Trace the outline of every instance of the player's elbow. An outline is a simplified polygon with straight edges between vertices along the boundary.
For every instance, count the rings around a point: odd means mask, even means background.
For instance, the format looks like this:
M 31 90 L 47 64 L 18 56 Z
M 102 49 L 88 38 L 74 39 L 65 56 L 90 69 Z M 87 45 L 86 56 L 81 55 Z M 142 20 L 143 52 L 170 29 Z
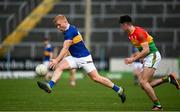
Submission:
M 145 48 L 147 49 L 144 49 L 144 54 L 146 55 L 150 52 L 149 48 Z
M 68 51 L 69 47 L 65 46 L 63 48 L 64 51 Z

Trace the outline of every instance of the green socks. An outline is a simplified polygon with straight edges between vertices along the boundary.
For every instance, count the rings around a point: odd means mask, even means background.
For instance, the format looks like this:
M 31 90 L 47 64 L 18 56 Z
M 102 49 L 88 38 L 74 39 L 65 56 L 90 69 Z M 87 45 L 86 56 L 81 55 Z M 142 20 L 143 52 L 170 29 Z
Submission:
M 160 100 L 158 100 L 152 101 L 155 103 L 153 104 L 159 107 L 161 107 L 161 105 L 159 101 Z

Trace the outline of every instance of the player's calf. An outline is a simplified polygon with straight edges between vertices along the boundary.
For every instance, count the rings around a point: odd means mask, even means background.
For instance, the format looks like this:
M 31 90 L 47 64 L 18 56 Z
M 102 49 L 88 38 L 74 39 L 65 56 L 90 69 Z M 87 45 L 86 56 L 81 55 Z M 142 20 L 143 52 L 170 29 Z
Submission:
M 89 74 L 89 75 L 93 81 L 94 80 L 96 82 L 97 82 L 107 87 L 112 88 L 117 94 L 118 92 L 118 96 L 122 99 L 121 100 L 123 104 L 126 100 L 126 97 L 124 91 L 124 89 L 123 88 L 118 86 L 113 83 L 111 82 L 113 81 L 111 81 L 107 78 L 99 75 L 97 72 L 98 71 L 94 71 L 90 73 Z

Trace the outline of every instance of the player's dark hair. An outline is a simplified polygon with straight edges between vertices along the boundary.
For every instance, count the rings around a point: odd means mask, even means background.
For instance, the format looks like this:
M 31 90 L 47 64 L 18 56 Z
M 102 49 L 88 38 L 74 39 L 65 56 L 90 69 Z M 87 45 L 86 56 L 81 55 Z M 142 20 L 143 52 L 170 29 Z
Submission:
M 119 22 L 120 24 L 127 23 L 132 23 L 132 20 L 130 16 L 126 15 L 122 16 L 120 16 Z

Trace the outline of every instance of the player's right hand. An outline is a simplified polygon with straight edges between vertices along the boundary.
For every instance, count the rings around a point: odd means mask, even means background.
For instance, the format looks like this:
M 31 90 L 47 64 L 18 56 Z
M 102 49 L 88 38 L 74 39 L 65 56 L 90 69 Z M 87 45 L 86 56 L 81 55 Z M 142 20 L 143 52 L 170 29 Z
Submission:
M 58 63 L 59 62 L 55 59 L 51 59 L 49 65 L 49 66 L 51 69 L 55 69 Z
M 125 58 L 124 62 L 126 63 L 124 64 L 130 64 L 134 62 L 134 58 L 132 57 L 128 58 Z

